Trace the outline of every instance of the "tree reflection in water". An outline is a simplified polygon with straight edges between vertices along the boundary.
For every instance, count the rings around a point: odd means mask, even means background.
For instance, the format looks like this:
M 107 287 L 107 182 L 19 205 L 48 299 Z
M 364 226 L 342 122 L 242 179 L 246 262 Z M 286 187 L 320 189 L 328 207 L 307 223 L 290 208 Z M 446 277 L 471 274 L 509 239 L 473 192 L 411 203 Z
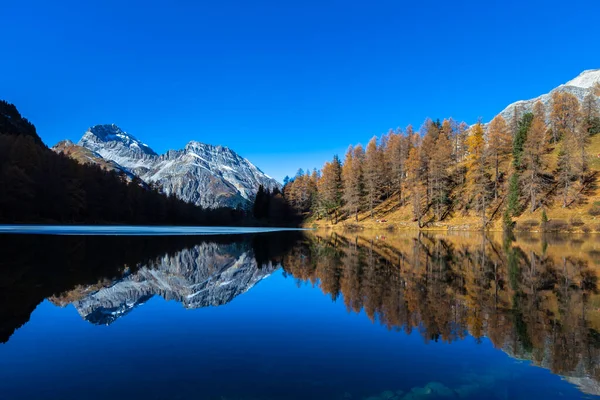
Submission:
M 517 238 L 505 236 L 430 234 L 421 233 L 384 236 L 326 233 L 319 233 L 309 236 L 283 259 L 285 272 L 302 282 L 306 281 L 317 286 L 334 300 L 342 297 L 349 312 L 364 311 L 368 317 L 391 330 L 418 331 L 425 341 L 442 341 L 450 343 L 470 335 L 479 340 L 487 336 L 495 347 L 516 358 L 529 360 L 580 385 L 594 386 L 589 391 L 597 390 L 600 379 L 600 297 L 598 290 L 599 251 L 600 243 L 596 237 L 572 237 L 523 235 Z

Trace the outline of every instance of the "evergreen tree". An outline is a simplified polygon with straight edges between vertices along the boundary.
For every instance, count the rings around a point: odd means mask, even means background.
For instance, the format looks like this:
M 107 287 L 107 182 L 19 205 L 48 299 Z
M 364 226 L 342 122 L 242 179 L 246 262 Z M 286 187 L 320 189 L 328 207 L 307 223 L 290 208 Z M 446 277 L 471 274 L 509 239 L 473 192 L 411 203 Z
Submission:
M 527 137 L 527 133 L 530 127 L 534 117 L 532 113 L 525 113 L 522 117 L 518 124 L 518 128 L 515 135 L 513 139 L 513 164 L 516 169 L 520 169 L 522 165 L 521 164 L 521 159 L 525 142 Z
M 337 154 L 331 162 L 326 162 L 322 170 L 322 175 L 318 183 L 318 188 L 319 200 L 323 208 L 328 215 L 333 214 L 334 219 L 334 223 L 337 223 L 339 215 L 339 210 L 342 205 L 342 177 L 341 173 L 342 167 Z

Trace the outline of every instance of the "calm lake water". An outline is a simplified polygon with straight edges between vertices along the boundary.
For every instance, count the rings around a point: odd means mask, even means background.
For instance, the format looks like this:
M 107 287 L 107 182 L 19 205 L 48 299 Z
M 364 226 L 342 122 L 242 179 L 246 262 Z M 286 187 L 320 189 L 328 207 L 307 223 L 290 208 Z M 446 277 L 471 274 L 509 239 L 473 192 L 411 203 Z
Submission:
M 280 232 L 207 236 L 120 236 L 0 235 L 0 399 L 213 399 L 217 400 L 300 399 L 564 399 L 599 398 L 600 392 L 600 236 L 501 235 L 400 233 L 384 235 L 284 231 Z

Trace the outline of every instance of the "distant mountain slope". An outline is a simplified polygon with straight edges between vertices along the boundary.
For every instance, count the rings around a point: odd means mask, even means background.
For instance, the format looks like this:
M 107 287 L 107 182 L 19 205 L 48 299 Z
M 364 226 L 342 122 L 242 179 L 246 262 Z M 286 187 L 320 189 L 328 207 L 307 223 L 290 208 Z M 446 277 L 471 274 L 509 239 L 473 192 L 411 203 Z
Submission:
M 576 96 L 580 102 L 582 102 L 586 94 L 590 92 L 596 83 L 600 83 L 600 69 L 582 71 L 580 75 L 564 84 L 553 89 L 548 93 L 544 94 L 532 99 L 526 100 L 519 100 L 507 106 L 507 107 L 499 113 L 508 121 L 513 117 L 515 109 L 518 107 L 520 115 L 526 112 L 530 112 L 533 110 L 533 106 L 538 100 L 542 102 L 548 111 L 551 109 L 551 105 L 552 93 L 556 91 L 561 92 L 567 92 Z
M 12 104 L 0 100 L 0 223 L 65 223 L 110 224 L 217 225 L 240 224 L 246 217 L 245 213 L 228 209 L 218 210 L 207 210 L 173 197 L 169 197 L 138 182 L 130 183 L 124 182 L 121 171 L 127 173 L 123 168 L 86 149 L 77 149 L 67 142 L 60 144 L 60 151 L 52 151 L 41 140 L 32 124 L 20 115 Z M 83 157 L 84 163 L 76 161 L 76 157 Z M 61 151 L 69 153 L 73 158 L 62 155 Z
M 84 134 L 78 144 L 98 154 L 107 160 L 113 161 L 135 174 L 148 184 L 153 184 L 167 194 L 173 194 L 183 200 L 208 208 L 213 208 L 223 206 L 234 207 L 252 200 L 261 185 L 269 189 L 280 188 L 280 184 L 265 174 L 248 160 L 226 147 L 209 145 L 194 141 L 189 142 L 182 150 L 171 150 L 159 156 L 147 145 L 114 125 L 94 125 Z
M 30 123 L 27 119 L 22 117 L 14 105 L 3 100 L 0 100 L 0 134 L 15 135 L 21 135 L 30 137 L 39 145 L 44 145 L 37 133 L 34 125 Z
M 69 140 L 64 140 L 52 147 L 52 150 L 59 154 L 63 154 L 77 161 L 82 164 L 88 164 L 97 165 L 107 171 L 116 171 L 114 172 L 125 174 L 130 182 L 134 176 L 131 172 L 114 161 L 105 159 L 100 155 L 84 147 L 78 145 Z

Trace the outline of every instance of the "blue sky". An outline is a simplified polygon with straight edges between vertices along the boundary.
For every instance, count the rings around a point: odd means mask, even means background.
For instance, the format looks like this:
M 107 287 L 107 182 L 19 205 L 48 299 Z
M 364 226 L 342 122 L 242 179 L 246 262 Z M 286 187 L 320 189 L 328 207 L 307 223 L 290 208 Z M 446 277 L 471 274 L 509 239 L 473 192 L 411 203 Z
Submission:
M 163 1 L 60 1 L 24 0 L 2 3 L 3 56 L 0 65 L 0 97 L 11 102 L 35 124 L 42 139 L 50 146 L 62 139 L 77 140 L 90 125 L 114 122 L 158 151 L 182 147 L 191 139 L 230 147 L 279 180 L 301 168 L 318 167 L 335 153 L 343 154 L 348 144 L 364 142 L 397 126 L 420 125 L 426 117 L 437 118 L 451 117 L 471 123 L 481 117 L 486 121 L 514 100 L 534 97 L 578 75 L 582 70 L 600 68 L 598 16 L 600 12 L 599 1 L 350 1 Z

